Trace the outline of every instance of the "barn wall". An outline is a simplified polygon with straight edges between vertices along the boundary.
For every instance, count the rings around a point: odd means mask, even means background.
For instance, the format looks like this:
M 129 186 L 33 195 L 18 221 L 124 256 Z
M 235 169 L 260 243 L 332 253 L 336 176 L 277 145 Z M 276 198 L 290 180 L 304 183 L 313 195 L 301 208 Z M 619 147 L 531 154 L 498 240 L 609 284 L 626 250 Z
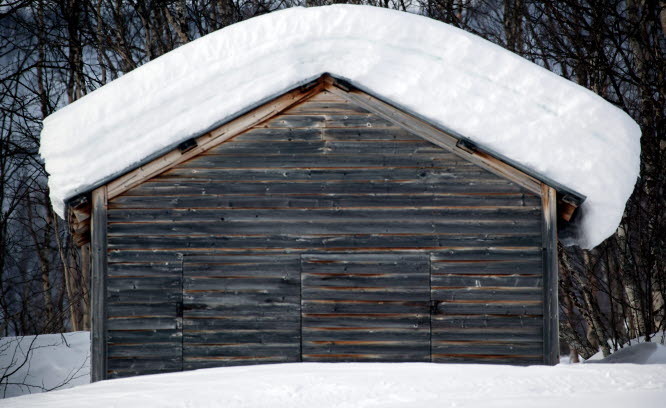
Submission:
M 293 361 L 398 361 L 402 359 L 444 362 L 480 362 L 526 364 L 543 363 L 543 275 L 541 198 L 326 92 L 108 201 L 108 259 L 107 300 L 108 376 L 113 377 L 222 365 Z

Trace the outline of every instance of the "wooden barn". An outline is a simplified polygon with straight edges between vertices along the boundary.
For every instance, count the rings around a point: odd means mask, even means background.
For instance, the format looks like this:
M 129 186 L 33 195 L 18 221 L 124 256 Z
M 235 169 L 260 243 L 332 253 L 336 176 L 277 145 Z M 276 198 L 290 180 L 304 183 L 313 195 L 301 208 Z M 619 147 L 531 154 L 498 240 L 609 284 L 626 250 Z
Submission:
M 512 129 L 483 125 L 495 123 L 490 109 L 502 109 L 519 131 L 531 120 L 551 139 L 574 137 L 591 130 L 570 125 L 564 133 L 557 126 L 580 121 L 548 108 L 578 98 L 601 113 L 608 105 L 582 91 L 551 92 L 537 105 L 501 80 L 466 80 L 465 72 L 436 89 L 402 87 L 386 96 L 362 74 L 307 74 L 320 69 L 318 57 L 309 56 L 288 73 L 308 78 L 274 92 L 252 92 L 257 83 L 279 82 L 279 72 L 241 83 L 223 98 L 203 87 L 174 101 L 172 70 L 160 81 L 133 72 L 79 101 L 45 123 L 43 152 L 51 178 L 51 192 L 65 203 L 65 215 L 85 258 L 90 254 L 92 314 L 92 380 L 222 366 L 296 362 L 398 362 L 550 364 L 558 363 L 558 230 L 575 225 L 586 197 L 549 177 L 572 163 L 562 163 L 558 153 L 526 139 L 523 154 L 512 157 L 512 145 L 500 152 L 432 120 L 428 109 L 407 109 L 400 103 L 417 93 L 424 106 L 447 104 L 449 111 L 473 96 L 474 112 L 454 123 L 475 125 L 482 134 L 511 134 Z M 155 76 L 163 75 L 155 68 L 178 66 L 186 87 L 212 52 L 175 58 L 200 51 L 210 38 L 202 38 L 137 70 Z M 362 21 L 354 22 L 354 6 L 288 10 L 247 24 L 289 28 L 278 20 L 331 13 L 350 13 L 331 25 L 363 27 Z M 107 147 L 95 145 L 96 153 L 66 154 L 66 148 L 47 146 L 49 132 L 57 137 L 69 132 L 84 140 L 107 137 Z M 421 17 L 364 7 L 362 11 L 389 28 L 393 18 L 415 33 L 432 23 Z M 206 104 L 235 106 L 234 97 L 247 99 L 234 114 L 205 120 L 206 132 L 190 132 Z M 521 59 L 533 83 L 568 82 Z M 327 56 L 322 66 L 333 66 L 338 73 L 350 64 L 326 47 L 307 51 Z M 130 92 L 151 85 L 159 103 L 146 98 L 141 106 Z M 451 102 L 446 94 L 460 85 L 488 90 L 488 96 L 473 90 Z M 126 164 L 113 164 L 167 134 L 172 137 L 159 148 L 148 146 Z M 83 172 L 109 167 L 109 171 L 75 179 L 71 170 L 80 158 Z M 528 156 L 533 151 L 555 171 L 534 171 Z M 511 54 L 495 46 L 496 61 L 516 62 Z M 230 44 L 241 29 L 224 30 L 218 35 Z M 272 50 L 266 67 L 281 66 L 279 51 Z M 378 65 L 367 69 L 389 82 L 390 76 Z M 505 91 L 505 107 L 487 102 Z M 238 81 L 238 67 L 227 69 L 228 81 Z M 417 59 L 413 66 L 427 73 L 430 67 Z M 227 78 L 211 68 L 212 81 Z M 99 106 L 99 116 L 90 114 L 90 106 Z M 529 111 L 545 112 L 536 120 Z M 485 42 L 469 46 L 485 50 Z M 105 123 L 111 113 L 120 119 Z M 57 181 L 70 176 L 71 184 Z
M 567 222 L 582 198 L 573 192 L 539 179 L 417 118 L 327 75 L 311 83 L 290 91 L 200 137 L 188 140 L 157 159 L 95 189 L 69 208 L 83 244 L 90 224 L 92 252 L 94 370 L 96 379 L 228 365 L 308 361 L 410 361 L 551 364 L 558 362 L 556 227 L 559 218 Z

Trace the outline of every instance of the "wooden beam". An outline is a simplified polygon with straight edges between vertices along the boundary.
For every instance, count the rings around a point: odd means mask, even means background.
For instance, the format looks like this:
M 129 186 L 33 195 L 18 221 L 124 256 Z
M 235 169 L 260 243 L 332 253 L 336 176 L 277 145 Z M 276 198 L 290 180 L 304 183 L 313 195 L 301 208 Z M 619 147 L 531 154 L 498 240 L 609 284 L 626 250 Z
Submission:
M 557 228 L 556 190 L 546 184 L 542 184 L 542 199 L 543 215 L 542 222 L 544 277 L 543 276 L 544 328 L 544 364 L 551 365 L 559 364 L 559 326 L 558 303 L 558 275 Z
M 324 86 L 322 77 L 310 86 L 302 86 L 286 93 L 267 103 L 193 140 L 197 145 L 184 151 L 177 147 L 164 155 L 108 183 L 108 199 L 115 197 L 146 180 L 159 174 L 173 167 L 178 164 L 190 159 L 211 148 L 269 119 L 296 104 L 321 92 Z
M 91 255 L 91 286 L 90 290 L 91 296 L 91 382 L 99 381 L 106 379 L 107 369 L 106 311 L 107 246 L 107 186 L 102 186 L 93 191 L 92 198 L 93 209 L 91 231 L 92 242 Z
M 466 144 L 460 145 L 460 139 L 432 126 L 428 123 L 366 93 L 347 86 L 339 87 L 336 79 L 326 75 L 324 82 L 328 91 L 337 95 L 350 102 L 357 104 L 404 129 L 425 139 L 434 144 L 444 148 L 461 157 L 495 174 L 508 179 L 537 195 L 541 194 L 541 182 L 486 153 L 470 148 Z

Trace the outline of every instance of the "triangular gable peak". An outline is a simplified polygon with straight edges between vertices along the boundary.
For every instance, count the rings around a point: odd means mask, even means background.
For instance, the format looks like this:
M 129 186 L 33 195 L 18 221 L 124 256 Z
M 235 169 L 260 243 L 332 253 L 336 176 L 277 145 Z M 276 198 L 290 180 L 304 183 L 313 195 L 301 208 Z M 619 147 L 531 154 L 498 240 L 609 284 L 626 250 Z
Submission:
M 538 196 L 542 196 L 545 188 L 552 187 L 557 193 L 557 208 L 559 217 L 565 226 L 572 218 L 577 207 L 581 204 L 585 197 L 541 176 L 524 171 L 520 166 L 497 154 L 484 149 L 461 136 L 444 131 L 417 117 L 384 101 L 378 97 L 355 87 L 346 81 L 325 74 L 310 83 L 293 89 L 254 109 L 235 118 L 215 129 L 200 136 L 186 140 L 168 152 L 139 166 L 108 182 L 105 186 L 107 199 L 111 199 L 146 181 L 231 139 L 240 134 L 273 118 L 282 113 L 319 95 L 323 92 L 327 92 L 343 101 L 372 113 L 415 135 L 420 137 L 496 175 L 509 180 Z M 89 242 L 90 201 L 88 193 L 76 197 L 69 202 L 70 213 L 69 218 L 76 242 L 80 245 Z

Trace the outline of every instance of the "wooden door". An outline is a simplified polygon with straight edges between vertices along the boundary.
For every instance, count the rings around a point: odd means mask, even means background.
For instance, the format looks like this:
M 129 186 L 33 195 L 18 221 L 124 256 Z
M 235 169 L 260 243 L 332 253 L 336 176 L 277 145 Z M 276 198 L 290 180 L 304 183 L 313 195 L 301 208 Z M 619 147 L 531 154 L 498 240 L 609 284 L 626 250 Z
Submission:
M 371 254 L 305 254 L 301 256 L 302 324 L 302 361 L 430 361 L 430 290 L 429 259 L 427 254 L 405 254 L 375 253 Z
M 261 254 L 231 255 L 230 254 L 185 256 L 183 264 L 183 369 L 252 364 L 300 361 L 300 255 L 278 254 Z

